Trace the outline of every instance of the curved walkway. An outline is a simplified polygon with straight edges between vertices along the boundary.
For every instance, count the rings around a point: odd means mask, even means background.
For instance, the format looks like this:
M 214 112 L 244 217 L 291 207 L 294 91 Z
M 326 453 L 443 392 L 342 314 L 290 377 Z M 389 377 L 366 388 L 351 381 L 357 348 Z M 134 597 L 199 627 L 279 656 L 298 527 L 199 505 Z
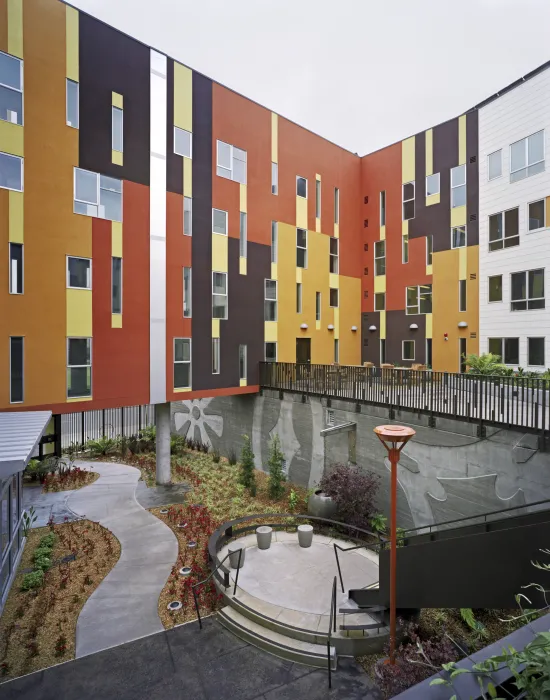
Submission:
M 101 475 L 96 482 L 72 493 L 67 500 L 67 506 L 77 515 L 99 522 L 117 537 L 121 545 L 121 558 L 86 602 L 78 618 L 76 632 L 76 658 L 80 657 L 137 639 L 164 629 L 158 614 L 158 598 L 178 555 L 177 540 L 171 529 L 137 503 L 135 493 L 140 474 L 138 469 L 123 464 L 78 462 L 78 465 L 92 469 Z

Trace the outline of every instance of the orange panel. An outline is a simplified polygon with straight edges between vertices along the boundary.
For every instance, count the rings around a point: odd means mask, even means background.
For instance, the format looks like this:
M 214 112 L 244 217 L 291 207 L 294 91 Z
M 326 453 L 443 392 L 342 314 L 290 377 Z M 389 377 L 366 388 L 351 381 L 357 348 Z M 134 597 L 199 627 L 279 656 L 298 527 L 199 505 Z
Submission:
M 7 12 L 7 0 L 0 0 L 0 51 L 7 52 L 8 44 Z

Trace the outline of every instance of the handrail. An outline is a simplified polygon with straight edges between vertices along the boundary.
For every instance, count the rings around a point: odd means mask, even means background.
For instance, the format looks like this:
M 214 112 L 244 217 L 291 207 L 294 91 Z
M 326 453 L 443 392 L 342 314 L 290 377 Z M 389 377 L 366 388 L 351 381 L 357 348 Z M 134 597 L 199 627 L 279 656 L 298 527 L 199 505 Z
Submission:
M 365 548 L 370 549 L 374 549 L 374 547 L 370 547 L 367 545 L 358 545 L 353 547 L 345 548 L 340 546 L 335 543 L 333 543 L 337 566 L 342 592 L 345 593 L 342 574 L 338 555 L 337 550 L 344 551 L 353 551 L 359 549 Z M 381 544 L 377 546 L 380 548 L 383 545 Z
M 228 552 L 226 555 L 211 572 L 207 578 L 192 585 L 192 591 L 200 629 L 202 630 L 202 620 L 200 614 L 197 597 L 195 590 L 195 588 L 208 582 L 227 558 L 229 558 L 233 552 Z M 235 579 L 233 596 L 235 596 L 237 587 L 239 573 L 241 565 L 241 560 L 243 548 L 240 548 L 239 551 L 237 571 Z
M 328 674 L 328 685 L 330 690 L 332 687 L 331 651 L 331 646 L 332 630 L 334 625 L 334 632 L 336 632 L 336 595 L 337 579 L 334 575 L 332 590 L 329 622 L 327 640 L 327 652 Z

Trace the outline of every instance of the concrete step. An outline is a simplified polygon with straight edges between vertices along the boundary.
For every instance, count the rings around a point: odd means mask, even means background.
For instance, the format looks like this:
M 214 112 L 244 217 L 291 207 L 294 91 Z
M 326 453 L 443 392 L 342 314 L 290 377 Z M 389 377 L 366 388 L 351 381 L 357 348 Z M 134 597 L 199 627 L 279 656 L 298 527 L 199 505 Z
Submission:
M 247 642 L 279 657 L 299 663 L 322 668 L 327 668 L 327 649 L 326 645 L 312 643 L 292 638 L 274 631 L 255 622 L 237 611 L 234 607 L 226 606 L 218 613 L 220 623 L 239 637 Z M 330 650 L 331 668 L 336 670 L 337 660 L 335 648 L 331 646 Z

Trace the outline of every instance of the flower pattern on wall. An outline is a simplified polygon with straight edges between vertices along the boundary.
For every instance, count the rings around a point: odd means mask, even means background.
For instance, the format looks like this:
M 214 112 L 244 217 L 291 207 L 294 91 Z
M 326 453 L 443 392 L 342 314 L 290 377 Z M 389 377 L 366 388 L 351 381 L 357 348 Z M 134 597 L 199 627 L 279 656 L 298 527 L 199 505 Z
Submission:
M 182 410 L 175 413 L 174 418 L 175 428 L 177 432 L 181 432 L 194 439 L 196 433 L 195 428 L 199 429 L 201 441 L 206 444 L 211 448 L 213 447 L 211 440 L 206 429 L 206 425 L 220 438 L 223 433 L 223 416 L 214 414 L 207 414 L 205 411 L 213 400 L 213 397 L 209 398 L 197 399 L 182 401 L 180 405 Z

